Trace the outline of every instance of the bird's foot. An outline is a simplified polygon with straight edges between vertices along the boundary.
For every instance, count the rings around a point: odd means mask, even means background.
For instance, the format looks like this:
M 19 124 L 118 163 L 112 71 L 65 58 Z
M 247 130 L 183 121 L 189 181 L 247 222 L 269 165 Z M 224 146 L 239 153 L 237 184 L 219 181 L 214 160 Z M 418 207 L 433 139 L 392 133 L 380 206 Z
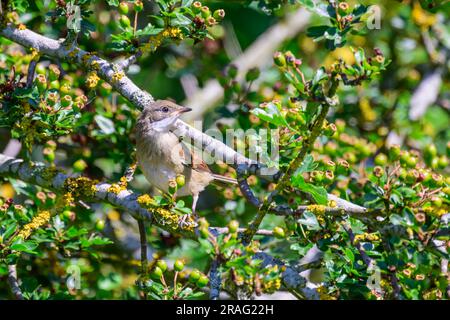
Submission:
M 184 214 L 179 220 L 179 226 L 182 228 L 187 228 L 192 227 L 194 228 L 198 226 L 197 220 L 198 222 L 198 217 L 195 213 L 193 214 Z

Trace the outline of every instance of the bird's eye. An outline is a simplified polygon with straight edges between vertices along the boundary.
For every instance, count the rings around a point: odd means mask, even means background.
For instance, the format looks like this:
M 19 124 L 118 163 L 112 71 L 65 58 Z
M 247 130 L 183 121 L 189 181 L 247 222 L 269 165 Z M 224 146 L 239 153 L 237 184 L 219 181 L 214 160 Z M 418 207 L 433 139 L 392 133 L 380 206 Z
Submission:
M 163 107 L 161 110 L 165 113 L 167 113 L 169 110 L 169 108 L 167 107 Z

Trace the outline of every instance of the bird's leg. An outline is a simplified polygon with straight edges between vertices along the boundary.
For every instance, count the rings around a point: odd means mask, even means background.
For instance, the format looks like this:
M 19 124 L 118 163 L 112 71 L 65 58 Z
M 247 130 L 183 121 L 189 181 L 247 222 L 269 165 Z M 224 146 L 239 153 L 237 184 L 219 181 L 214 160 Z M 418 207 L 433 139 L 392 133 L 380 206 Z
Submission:
M 188 214 L 182 215 L 184 216 L 180 218 L 179 226 L 183 227 L 188 225 L 192 223 L 188 220 L 193 220 L 194 226 L 197 226 L 198 224 L 197 222 L 199 217 L 198 216 L 196 212 L 196 206 L 199 196 L 200 195 L 196 194 L 194 196 L 193 194 L 192 213 L 193 214 Z
M 199 194 L 195 194 L 196 195 L 193 195 L 192 211 L 193 217 L 195 222 L 197 222 L 199 217 L 196 212 L 196 207 L 199 196 Z

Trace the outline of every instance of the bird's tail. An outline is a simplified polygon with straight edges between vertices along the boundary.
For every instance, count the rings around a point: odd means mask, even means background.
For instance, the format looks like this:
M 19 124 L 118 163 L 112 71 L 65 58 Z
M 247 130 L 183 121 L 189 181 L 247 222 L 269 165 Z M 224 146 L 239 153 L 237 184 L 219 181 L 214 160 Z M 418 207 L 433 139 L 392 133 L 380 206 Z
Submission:
M 212 174 L 213 177 L 216 182 L 220 182 L 228 184 L 233 184 L 237 185 L 238 183 L 236 179 L 228 177 L 221 175 L 216 174 Z

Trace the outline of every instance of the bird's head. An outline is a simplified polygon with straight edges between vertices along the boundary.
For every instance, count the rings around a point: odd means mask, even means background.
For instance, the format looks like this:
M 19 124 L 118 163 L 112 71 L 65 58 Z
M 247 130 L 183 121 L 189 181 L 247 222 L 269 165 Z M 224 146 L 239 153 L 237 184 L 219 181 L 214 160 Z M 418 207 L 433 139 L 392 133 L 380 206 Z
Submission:
M 183 113 L 191 111 L 191 108 L 181 106 L 177 104 L 170 101 L 164 100 L 158 100 L 145 107 L 144 109 L 139 117 L 138 121 L 146 124 L 152 129 L 159 131 L 164 131 L 168 130 L 179 117 Z

